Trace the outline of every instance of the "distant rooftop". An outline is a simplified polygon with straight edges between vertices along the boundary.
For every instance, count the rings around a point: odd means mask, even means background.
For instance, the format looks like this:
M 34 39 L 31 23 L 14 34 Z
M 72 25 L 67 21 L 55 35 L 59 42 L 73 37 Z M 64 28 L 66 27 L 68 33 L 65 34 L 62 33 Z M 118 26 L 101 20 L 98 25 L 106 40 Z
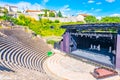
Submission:
M 26 12 L 41 12 L 41 10 L 26 10 Z
M 86 17 L 90 15 L 87 14 L 78 14 L 83 16 Z

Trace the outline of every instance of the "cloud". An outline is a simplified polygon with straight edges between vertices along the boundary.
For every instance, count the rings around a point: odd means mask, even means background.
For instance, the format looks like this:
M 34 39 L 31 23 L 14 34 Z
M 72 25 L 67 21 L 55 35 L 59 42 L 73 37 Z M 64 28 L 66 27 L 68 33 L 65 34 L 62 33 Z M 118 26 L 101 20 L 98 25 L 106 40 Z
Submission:
M 102 2 L 98 2 L 95 4 L 99 5 L 103 3 Z
M 115 0 L 105 0 L 110 3 L 115 2 Z
M 59 10 L 66 11 L 70 11 L 69 5 L 65 5 Z
M 42 0 L 46 3 L 50 0 Z
M 96 18 L 100 20 L 101 20 L 102 16 L 97 16 Z
M 96 1 L 90 0 L 87 2 L 90 3 L 94 3 Z
M 91 10 L 94 10 L 94 8 L 91 8 Z
M 102 11 L 102 9 L 98 9 L 92 8 L 91 9 L 90 11 L 94 12 L 98 12 Z
M 17 6 L 20 11 L 22 11 L 26 9 L 34 9 L 32 10 L 36 9 L 34 10 L 39 10 L 44 8 L 45 7 L 37 3 L 32 4 L 28 2 L 20 1 L 22 2 L 14 3 L 10 3 L 4 2 L 0 2 L 0 5 L 3 6 L 7 4 L 9 5 L 16 6 Z
M 67 16 L 68 15 L 67 12 L 69 12 L 71 10 L 69 6 L 70 5 L 65 5 L 59 9 L 57 10 L 62 11 L 61 12 L 63 16 Z M 57 11 L 57 12 L 58 12 L 59 11 Z
M 43 0 L 42 3 L 42 5 L 44 5 L 48 2 L 50 1 L 48 0 Z
M 109 15 L 111 16 L 120 16 L 120 14 L 116 13 L 114 14 Z

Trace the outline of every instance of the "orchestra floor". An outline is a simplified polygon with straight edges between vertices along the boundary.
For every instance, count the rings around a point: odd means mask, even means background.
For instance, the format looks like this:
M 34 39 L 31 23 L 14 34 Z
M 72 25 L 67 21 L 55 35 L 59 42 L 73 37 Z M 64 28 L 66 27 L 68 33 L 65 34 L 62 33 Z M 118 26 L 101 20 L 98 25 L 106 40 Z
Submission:
M 71 52 L 71 54 L 84 58 L 97 62 L 111 66 L 114 66 L 114 59 L 115 61 L 114 55 L 113 57 L 110 52 L 109 55 L 106 55 L 102 53 L 103 54 L 98 53 L 94 51 L 94 52 L 88 50 L 84 50 L 78 49 L 76 50 Z

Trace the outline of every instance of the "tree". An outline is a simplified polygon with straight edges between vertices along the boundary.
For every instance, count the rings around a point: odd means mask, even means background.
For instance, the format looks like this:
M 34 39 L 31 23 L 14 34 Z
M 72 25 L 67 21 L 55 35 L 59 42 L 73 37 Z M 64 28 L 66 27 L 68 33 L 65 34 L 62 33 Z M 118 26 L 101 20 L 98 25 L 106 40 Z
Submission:
M 47 14 L 49 10 L 48 9 L 44 9 L 45 15 L 44 13 L 44 17 L 47 17 L 49 15 Z
M 17 13 L 23 13 L 21 11 L 17 11 Z
M 2 13 L 2 7 L 0 7 L 0 13 Z
M 98 18 L 97 20 L 95 16 L 90 16 L 92 15 L 86 17 L 83 19 L 87 22 L 85 23 L 97 23 L 98 22 Z
M 63 17 L 61 11 L 59 11 L 57 15 L 59 17 Z
M 58 20 L 53 21 L 56 23 L 60 23 L 60 21 Z
M 55 13 L 50 11 L 49 13 L 49 17 L 55 17 Z
M 10 21 L 11 17 L 6 14 L 3 15 L 5 16 L 1 17 L 5 20 L 6 20 Z
M 44 17 L 47 17 L 47 11 L 45 11 Z
M 8 14 L 8 11 L 5 7 L 3 11 L 4 14 Z
M 116 16 L 111 16 L 113 17 L 107 16 L 106 17 L 102 17 L 102 20 L 101 18 L 100 22 L 105 23 L 111 23 L 120 22 L 120 17 Z

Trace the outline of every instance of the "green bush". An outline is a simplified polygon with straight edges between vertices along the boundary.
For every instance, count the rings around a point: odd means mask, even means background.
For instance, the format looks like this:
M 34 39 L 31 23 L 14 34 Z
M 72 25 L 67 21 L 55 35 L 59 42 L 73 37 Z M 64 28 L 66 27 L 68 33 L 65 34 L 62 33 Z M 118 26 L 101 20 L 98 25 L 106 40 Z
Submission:
M 24 16 L 22 13 L 18 18 L 11 18 L 11 19 L 15 24 L 19 25 L 26 26 L 37 34 L 43 36 L 62 36 L 65 31 L 65 29 L 60 28 L 62 24 L 63 25 L 68 24 L 66 25 L 73 24 L 81 24 L 81 22 L 74 22 L 62 23 L 58 20 L 55 20 L 54 22 L 48 19 L 42 19 L 38 21 L 37 21 L 34 19 L 28 16 Z M 7 16 L 3 16 L 7 19 L 10 19 L 5 17 Z M 51 28 L 52 25 L 54 28 Z
M 60 21 L 58 20 L 53 21 L 56 23 L 60 23 Z
M 48 40 L 47 43 L 53 45 L 55 45 L 53 44 L 57 41 L 52 40 Z

